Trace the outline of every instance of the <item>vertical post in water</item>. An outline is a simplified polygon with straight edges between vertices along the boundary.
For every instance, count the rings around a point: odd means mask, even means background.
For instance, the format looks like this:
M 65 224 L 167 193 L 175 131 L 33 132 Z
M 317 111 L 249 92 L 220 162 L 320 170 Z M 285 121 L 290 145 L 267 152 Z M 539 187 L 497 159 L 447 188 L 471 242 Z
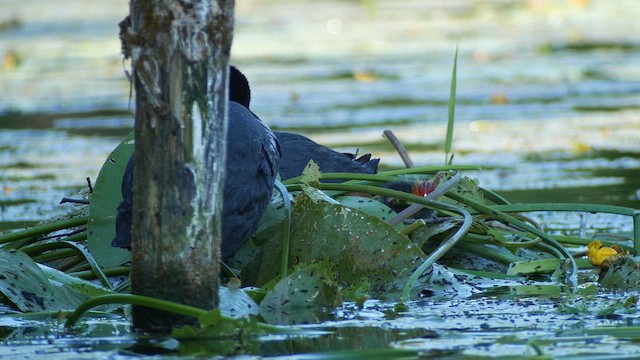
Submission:
M 206 309 L 217 307 L 218 298 L 223 182 L 226 142 L 228 91 L 227 83 L 229 58 L 233 29 L 234 0 L 131 0 L 129 17 L 120 24 L 124 55 L 131 58 L 136 107 L 135 124 L 135 156 L 131 285 L 133 293 L 172 301 Z M 169 332 L 173 327 L 196 322 L 195 320 L 142 307 L 133 307 L 133 325 L 136 329 L 157 333 Z

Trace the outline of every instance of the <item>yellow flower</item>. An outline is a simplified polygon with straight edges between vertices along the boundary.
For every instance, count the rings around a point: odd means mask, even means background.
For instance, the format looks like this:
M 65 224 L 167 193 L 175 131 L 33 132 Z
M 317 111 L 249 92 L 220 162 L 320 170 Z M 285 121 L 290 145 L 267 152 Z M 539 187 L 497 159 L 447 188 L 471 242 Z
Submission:
M 601 266 L 604 261 L 608 258 L 612 256 L 621 255 L 618 251 L 612 247 L 603 247 L 601 241 L 595 240 L 588 244 L 588 249 L 587 253 L 588 259 L 591 264 L 595 266 Z

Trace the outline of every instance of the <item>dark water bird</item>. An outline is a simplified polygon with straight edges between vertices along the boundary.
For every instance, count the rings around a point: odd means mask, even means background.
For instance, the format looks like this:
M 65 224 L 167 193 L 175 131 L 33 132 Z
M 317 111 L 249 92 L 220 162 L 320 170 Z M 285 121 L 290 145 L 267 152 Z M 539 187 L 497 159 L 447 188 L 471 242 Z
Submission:
M 359 157 L 353 154 L 345 153 L 341 153 L 316 143 L 307 137 L 298 134 L 283 132 L 274 132 L 281 146 L 282 156 L 279 169 L 280 176 L 284 180 L 301 175 L 306 165 L 312 160 L 319 165 L 319 170 L 323 173 L 333 173 L 337 172 L 354 173 L 364 173 L 373 174 L 377 173 L 378 164 L 380 159 L 371 159 L 371 155 L 367 154 Z
M 230 68 L 229 85 L 229 123 L 227 143 L 227 156 L 222 225 L 222 259 L 225 260 L 236 252 L 254 231 L 270 200 L 277 169 L 283 180 L 301 175 L 308 162 L 313 159 L 318 165 L 322 172 L 376 173 L 379 159 L 371 159 L 370 153 L 359 157 L 352 154 L 338 152 L 317 143 L 301 135 L 284 132 L 271 132 L 249 108 L 251 97 L 251 93 L 248 81 L 242 73 L 233 66 Z M 117 209 L 116 222 L 116 235 L 111 246 L 127 248 L 131 246 L 131 214 L 133 194 L 133 156 L 127 165 L 123 178 L 122 187 L 123 200 Z
M 230 95 L 228 119 L 227 152 L 223 198 L 222 233 L 221 256 L 224 261 L 235 253 L 255 230 L 271 198 L 280 158 L 280 152 L 276 138 L 267 126 L 248 108 L 250 101 L 250 94 L 246 78 L 234 67 L 230 68 Z M 134 163 L 132 156 L 127 165 L 122 182 L 122 192 L 123 200 L 118 207 L 116 218 L 116 235 L 111 246 L 127 248 L 131 246 L 131 212 L 132 208 Z
M 381 159 L 371 159 L 371 154 L 366 154 L 359 157 L 350 153 L 341 153 L 321 145 L 302 135 L 292 133 L 275 131 L 274 133 L 280 145 L 281 155 L 278 171 L 282 180 L 284 180 L 301 175 L 305 167 L 312 159 L 319 165 L 320 171 L 325 173 L 334 172 L 368 173 L 373 174 L 377 173 L 378 164 Z M 251 92 L 248 80 L 242 73 L 232 66 L 230 76 L 230 100 L 237 102 L 249 108 L 251 97 Z

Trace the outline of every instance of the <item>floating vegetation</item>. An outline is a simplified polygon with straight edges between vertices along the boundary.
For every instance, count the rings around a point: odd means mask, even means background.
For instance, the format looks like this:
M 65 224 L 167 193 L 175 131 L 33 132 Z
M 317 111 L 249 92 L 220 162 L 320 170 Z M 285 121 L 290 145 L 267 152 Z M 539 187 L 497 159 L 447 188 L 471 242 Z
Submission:
M 246 291 L 223 287 L 224 307 L 218 315 L 199 309 L 128 295 L 129 252 L 109 246 L 114 233 L 114 213 L 120 198 L 118 185 L 127 159 L 133 148 L 130 134 L 108 158 L 93 189 L 87 216 L 76 216 L 0 236 L 0 291 L 4 296 L 4 304 L 16 314 L 42 313 L 57 317 L 67 313 L 67 326 L 72 327 L 86 311 L 91 316 L 121 312 L 125 305 L 134 303 L 197 317 L 215 316 L 201 323 L 202 329 L 188 328 L 176 329 L 175 335 L 186 354 L 195 351 L 188 339 L 210 331 L 224 320 L 226 329 L 243 329 L 255 335 L 298 330 L 259 324 L 256 319 L 272 324 L 294 325 L 317 322 L 319 311 L 348 302 L 361 303 L 370 298 L 402 303 L 441 296 L 472 296 L 504 284 L 510 284 L 524 293 L 545 287 L 579 289 L 578 269 L 594 269 L 589 261 L 600 267 L 606 258 L 610 264 L 601 271 L 600 287 L 636 291 L 639 285 L 637 265 L 628 253 L 635 253 L 639 242 L 640 216 L 638 211 L 624 207 L 582 204 L 512 204 L 463 175 L 466 170 L 479 171 L 476 166 L 452 165 L 408 168 L 374 174 L 322 174 L 310 167 L 301 177 L 286 181 L 268 209 L 256 234 L 229 262 L 230 271 L 238 277 Z M 548 234 L 525 214 L 534 211 L 564 211 L 613 213 L 629 216 L 635 224 L 633 237 L 617 240 L 598 240 Z M 394 181 L 419 183 L 428 194 L 421 196 L 388 188 L 384 185 Z M 242 317 L 229 299 L 244 296 L 246 317 L 254 309 L 252 320 L 230 320 L 231 314 Z M 416 209 L 415 214 L 400 218 L 390 205 Z M 290 211 L 285 211 L 283 196 L 294 198 Z M 343 183 L 326 183 L 322 181 L 334 178 L 351 178 Z M 243 353 L 255 353 L 257 347 L 241 345 Z M 237 338 L 244 345 L 254 340 Z M 283 238 L 287 245 L 283 258 Z
M 366 302 L 381 301 L 395 304 L 386 316 L 399 316 L 417 302 L 445 298 L 471 298 L 503 288 L 517 296 L 597 293 L 598 289 L 637 290 L 640 284 L 637 262 L 632 256 L 640 247 L 640 211 L 630 208 L 597 204 L 539 203 L 513 204 L 464 173 L 483 171 L 479 166 L 453 164 L 453 136 L 456 88 L 456 65 L 452 72 L 447 132 L 445 140 L 445 165 L 415 167 L 406 150 L 390 131 L 385 132 L 409 168 L 370 174 L 321 174 L 311 161 L 301 176 L 276 184 L 278 190 L 253 237 L 224 265 L 226 286 L 220 287 L 221 309 L 207 310 L 131 294 L 129 284 L 130 252 L 110 246 L 115 232 L 115 211 L 121 199 L 120 186 L 124 168 L 133 151 L 133 133 L 129 134 L 107 158 L 91 191 L 88 205 L 81 204 L 65 218 L 47 221 L 27 229 L 0 235 L 0 291 L 5 312 L 16 318 L 38 316 L 58 319 L 69 331 L 83 326 L 83 317 L 129 316 L 128 305 L 135 304 L 199 319 L 199 327 L 184 326 L 173 330 L 173 343 L 159 344 L 141 352 L 218 355 L 265 354 L 260 337 L 291 335 L 317 336 L 327 332 L 298 326 L 319 323 L 328 310 L 349 303 L 363 309 Z M 531 212 L 607 213 L 628 216 L 634 227 L 629 237 L 601 235 L 596 239 L 580 235 L 555 235 L 526 215 Z M 396 347 L 377 354 L 381 356 L 416 356 L 417 338 L 399 337 Z M 579 270 L 601 268 L 598 281 L 580 279 Z M 608 317 L 635 307 L 637 300 L 630 299 L 622 306 L 611 307 Z M 370 352 L 323 353 L 330 357 L 370 355 Z M 582 307 L 571 304 L 559 308 L 558 313 L 581 312 Z M 543 342 L 525 341 L 525 345 L 542 355 Z M 522 343 L 522 339 L 496 339 L 497 343 Z M 447 353 L 455 354 L 458 349 L 445 346 Z M 404 184 L 403 192 L 390 184 Z M 341 178 L 342 183 L 324 182 Z

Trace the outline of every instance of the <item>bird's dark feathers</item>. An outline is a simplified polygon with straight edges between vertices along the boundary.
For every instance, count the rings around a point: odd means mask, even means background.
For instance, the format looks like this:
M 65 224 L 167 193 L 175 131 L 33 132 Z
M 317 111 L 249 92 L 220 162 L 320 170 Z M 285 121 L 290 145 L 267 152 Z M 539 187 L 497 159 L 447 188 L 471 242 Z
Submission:
M 222 236 L 221 253 L 224 261 L 235 253 L 255 230 L 272 196 L 274 182 L 278 172 L 283 180 L 299 176 L 309 161 L 314 159 L 322 172 L 376 173 L 379 159 L 371 159 L 370 153 L 359 157 L 353 154 L 343 154 L 318 144 L 301 135 L 283 132 L 272 133 L 249 108 L 251 96 L 249 84 L 245 76 L 236 67 L 231 67 L 229 77 L 229 118 L 227 140 L 227 153 L 223 197 Z M 116 236 L 111 245 L 118 247 L 131 247 L 131 233 L 134 165 L 132 157 L 129 161 L 123 177 L 122 188 L 123 200 L 118 207 L 116 218 Z
M 251 93 L 249 84 L 247 79 L 235 66 L 230 66 L 229 81 L 229 100 L 239 103 L 247 108 L 250 108 Z
M 273 132 L 280 143 L 282 157 L 279 169 L 281 178 L 284 180 L 301 175 L 302 172 L 309 161 L 312 160 L 318 164 L 320 171 L 324 173 L 337 172 L 365 173 L 374 174 L 377 170 L 379 159 L 370 159 L 370 154 L 365 155 L 355 159 L 355 155 L 351 154 L 344 154 L 318 144 L 306 137 L 298 134 L 283 132 Z
M 222 235 L 221 254 L 223 260 L 229 259 L 255 230 L 261 217 L 270 201 L 280 159 L 280 153 L 276 138 L 266 125 L 248 108 L 250 101 L 250 92 L 248 81 L 234 66 L 230 70 L 229 114 L 228 118 L 227 151 L 223 197 Z M 112 242 L 112 246 L 130 248 L 131 240 L 134 160 L 131 156 L 123 177 L 122 188 L 123 200 L 118 207 L 116 217 L 116 235 Z

